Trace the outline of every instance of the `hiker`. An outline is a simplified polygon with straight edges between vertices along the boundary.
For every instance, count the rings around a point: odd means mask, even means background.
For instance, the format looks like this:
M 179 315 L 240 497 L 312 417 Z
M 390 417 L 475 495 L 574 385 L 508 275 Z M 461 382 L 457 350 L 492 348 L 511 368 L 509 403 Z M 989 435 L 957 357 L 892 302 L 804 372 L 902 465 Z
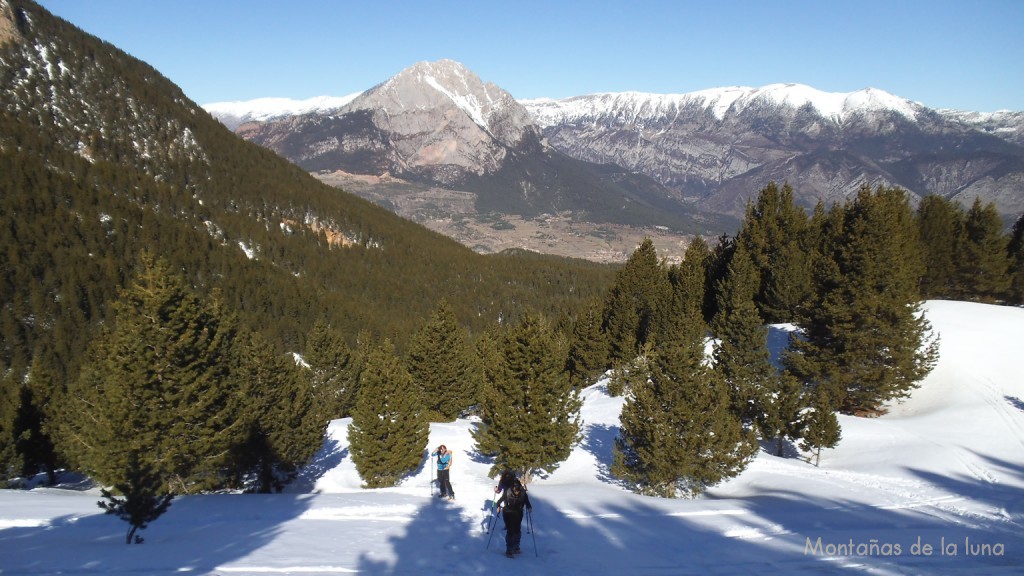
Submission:
M 452 454 L 447 450 L 446 446 L 442 444 L 438 448 L 431 456 L 437 456 L 437 465 L 438 483 L 440 492 L 439 496 L 450 500 L 454 500 L 454 491 L 450 482 L 450 469 L 452 462 Z
M 524 507 L 528 510 L 532 510 L 532 506 L 525 488 L 512 472 L 506 471 L 501 477 L 498 487 L 502 490 L 502 495 L 497 502 L 498 509 L 502 511 L 506 532 L 506 556 L 511 557 L 520 553 L 521 528 Z

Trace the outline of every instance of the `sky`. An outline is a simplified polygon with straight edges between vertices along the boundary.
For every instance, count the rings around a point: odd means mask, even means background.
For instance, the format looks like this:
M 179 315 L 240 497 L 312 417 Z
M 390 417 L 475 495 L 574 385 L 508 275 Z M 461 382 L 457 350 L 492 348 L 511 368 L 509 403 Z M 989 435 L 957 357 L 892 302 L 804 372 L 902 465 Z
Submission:
M 879 418 L 840 417 L 843 438 L 837 448 L 824 450 L 818 468 L 804 460 L 792 445 L 784 458 L 762 450 L 740 475 L 711 488 L 706 496 L 695 499 L 663 499 L 633 494 L 609 473 L 623 399 L 608 396 L 605 381 L 583 390 L 582 441 L 558 468 L 527 483 L 533 508 L 523 526 L 520 556 L 505 559 L 503 520 L 492 512 L 494 481 L 486 476 L 492 462 L 473 449 L 474 419 L 431 424 L 429 448 L 444 444 L 455 454 L 450 473 L 456 499 L 452 503 L 435 497 L 433 463 L 425 448 L 420 468 L 395 488 L 364 489 L 350 455 L 346 419 L 332 421 L 322 450 L 283 495 L 217 494 L 176 497 L 167 512 L 138 533 L 146 542 L 128 547 L 124 542 L 127 524 L 100 511 L 98 490 L 70 474 L 62 487 L 0 491 L 0 573 L 32 575 L 67 574 L 116 574 L 241 576 L 366 574 L 370 575 L 521 576 L 525 574 L 572 576 L 663 576 L 667 574 L 790 576 L 960 576 L 1019 574 L 1024 561 L 1024 387 L 1018 343 L 1024 338 L 1024 309 L 962 302 L 930 301 L 923 311 L 941 340 L 939 363 L 910 397 Z
M 562 98 L 599 92 L 632 91 L 675 94 L 731 86 L 759 87 L 775 83 L 801 83 L 826 92 L 851 92 L 871 86 L 932 107 L 975 111 L 1024 110 L 1024 2 L 1017 0 L 860 0 L 856 2 L 805 0 L 700 0 L 519 0 L 515 2 L 484 2 L 465 0 L 330 1 L 314 0 L 153 0 L 40 0 L 46 9 L 156 67 L 198 104 L 275 97 L 303 99 L 319 96 L 342 96 L 366 90 L 419 61 L 449 58 L 464 64 L 486 82 L 492 82 L 518 98 Z

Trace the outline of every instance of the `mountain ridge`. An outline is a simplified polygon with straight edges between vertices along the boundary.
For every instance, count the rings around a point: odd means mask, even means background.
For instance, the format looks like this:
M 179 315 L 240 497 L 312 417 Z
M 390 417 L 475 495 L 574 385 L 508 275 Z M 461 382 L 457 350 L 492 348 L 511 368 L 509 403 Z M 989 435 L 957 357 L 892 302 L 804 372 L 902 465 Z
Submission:
M 968 206 L 976 197 L 993 202 L 1008 221 L 1024 209 L 1024 113 L 941 111 L 873 87 L 846 93 L 825 92 L 802 84 L 771 84 L 757 88 L 735 86 L 678 94 L 611 92 L 557 99 L 503 99 L 505 107 L 521 107 L 506 124 L 529 147 L 517 150 L 506 141 L 484 153 L 472 150 L 482 142 L 478 129 L 492 136 L 481 106 L 479 79 L 456 61 L 420 62 L 354 98 L 344 109 L 323 110 L 244 125 L 237 130 L 242 136 L 267 146 L 311 172 L 334 172 L 403 177 L 477 195 L 477 208 L 532 217 L 542 213 L 577 213 L 581 219 L 644 225 L 644 217 L 624 219 L 609 209 L 614 194 L 625 193 L 624 206 L 680 216 L 691 223 L 675 230 L 712 235 L 730 231 L 728 222 L 742 217 L 747 201 L 770 181 L 790 182 L 796 202 L 809 210 L 817 203 L 843 202 L 863 186 L 901 186 L 915 199 L 932 192 Z M 442 145 L 464 152 L 457 167 L 437 153 L 440 143 L 414 143 L 398 156 L 417 159 L 412 166 L 381 158 L 411 143 L 379 119 L 393 110 L 404 112 L 424 99 L 424 91 L 440 94 L 473 125 L 461 132 L 446 116 L 439 125 L 452 130 Z M 569 171 L 599 175 L 601 166 L 618 166 L 632 179 L 627 185 L 603 191 L 602 209 L 581 209 L 589 200 L 576 183 L 562 181 L 562 189 L 552 189 L 552 181 L 535 180 L 538 173 L 550 173 L 553 168 L 528 167 L 521 160 L 554 151 L 585 163 Z M 430 77 L 432 68 L 457 69 L 459 80 L 472 76 L 474 82 L 424 84 L 407 99 L 374 100 L 368 93 L 410 77 Z M 314 162 L 324 149 L 348 146 L 350 157 L 357 152 L 378 160 L 368 163 Z M 337 116 L 361 101 L 368 118 L 348 126 L 336 123 Z M 280 144 L 308 130 L 319 135 L 292 148 Z M 439 130 L 420 123 L 419 131 Z M 667 224 L 652 218 L 648 225 Z

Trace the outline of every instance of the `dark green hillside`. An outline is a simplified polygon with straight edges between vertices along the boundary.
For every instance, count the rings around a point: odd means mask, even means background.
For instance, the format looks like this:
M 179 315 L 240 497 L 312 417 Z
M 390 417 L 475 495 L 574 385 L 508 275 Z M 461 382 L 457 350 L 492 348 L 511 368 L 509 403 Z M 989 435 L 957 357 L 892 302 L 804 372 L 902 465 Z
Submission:
M 477 333 L 499 319 L 513 318 L 529 307 L 554 316 L 603 291 L 611 279 L 609 268 L 585 262 L 509 255 L 485 257 L 363 200 L 322 184 L 271 152 L 238 138 L 202 110 L 159 72 L 25 0 L 11 0 L 12 12 L 3 15 L 18 33 L 0 46 L 0 239 L 0 367 L 22 374 L 36 357 L 60 372 L 72 369 L 93 328 L 108 317 L 108 304 L 132 277 L 141 251 L 149 250 L 183 271 L 201 296 L 217 289 L 245 326 L 260 329 L 281 349 L 298 350 L 315 319 L 323 317 L 352 341 L 360 330 L 392 339 L 399 347 L 443 297 L 451 304 L 461 322 Z

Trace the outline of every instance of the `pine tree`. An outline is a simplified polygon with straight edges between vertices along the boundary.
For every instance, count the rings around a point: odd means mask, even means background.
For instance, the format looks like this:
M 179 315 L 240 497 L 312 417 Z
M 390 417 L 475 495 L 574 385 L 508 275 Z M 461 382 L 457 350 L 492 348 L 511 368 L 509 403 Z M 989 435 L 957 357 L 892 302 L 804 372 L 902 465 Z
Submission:
M 692 289 L 677 311 L 676 330 L 661 335 L 648 356 L 647 364 L 637 364 L 628 376 L 627 401 L 622 410 L 620 435 L 616 440 L 613 473 L 633 483 L 640 492 L 664 497 L 695 496 L 722 480 L 739 474 L 756 451 L 756 442 L 732 411 L 727 383 L 705 363 L 705 344 L 706 329 L 702 311 L 703 297 L 694 297 Z M 678 286 L 703 285 L 704 267 L 692 265 L 678 269 Z
M 770 360 L 767 345 L 768 331 L 759 313 L 754 300 L 759 288 L 759 277 L 743 246 L 739 246 L 733 256 L 724 279 L 719 283 L 716 291 L 718 298 L 718 313 L 711 324 L 716 340 L 714 351 L 715 367 L 729 386 L 733 412 L 745 423 L 753 423 L 761 417 L 763 398 L 775 390 L 772 384 L 776 371 Z
M 715 371 L 707 367 L 699 358 L 704 354 L 680 343 L 659 346 L 653 354 L 646 377 L 639 371 L 634 374 L 622 413 L 620 434 L 615 443 L 615 459 L 612 469 L 614 474 L 631 482 L 640 493 L 663 497 L 696 496 L 723 480 L 739 475 L 756 452 L 757 445 L 753 435 L 745 431 L 740 421 L 731 411 L 728 388 Z
M 667 272 L 668 284 L 668 297 L 662 303 L 657 316 L 658 322 L 655 341 L 667 338 L 676 338 L 679 332 L 699 327 L 701 334 L 692 336 L 704 338 L 706 329 L 706 311 L 714 307 L 707 305 L 709 294 L 713 292 L 707 285 L 710 253 L 705 242 L 699 236 L 688 245 L 681 262 L 670 267 Z
M 721 280 L 726 276 L 728 265 L 736 248 L 736 240 L 726 234 L 722 234 L 718 239 L 717 243 L 711 251 L 707 261 L 705 286 L 707 286 L 704 313 L 705 321 L 710 324 L 718 313 L 716 287 Z
M 15 449 L 21 461 L 20 471 L 23 476 L 30 477 L 41 471 L 46 473 L 49 486 L 57 483 L 57 468 L 60 461 L 53 442 L 46 428 L 47 417 L 45 412 L 48 402 L 45 397 L 57 390 L 38 368 L 33 370 L 31 380 L 21 386 L 19 397 L 19 406 L 13 421 L 13 431 L 15 439 Z
M 309 462 L 322 444 L 326 432 L 327 418 L 315 403 L 310 383 L 290 355 L 275 352 L 272 345 L 260 333 L 249 333 L 237 348 L 237 361 L 231 377 L 238 379 L 246 404 L 244 414 L 248 430 L 245 442 L 236 449 L 238 472 L 253 479 L 249 483 L 252 491 L 261 493 L 280 492 L 283 487 L 295 478 L 298 469 Z
M 491 373 L 491 380 L 483 398 L 482 425 L 474 434 L 478 450 L 495 457 L 492 473 L 507 469 L 518 470 L 527 480 L 534 470 L 553 471 L 566 459 L 579 439 L 580 428 L 579 413 L 581 403 L 578 392 L 572 387 L 565 369 L 567 346 L 542 319 L 528 312 L 520 323 L 507 332 L 496 347 L 501 355 Z
M 784 447 L 786 439 L 794 441 L 803 437 L 805 429 L 805 423 L 801 417 L 801 413 L 806 406 L 807 398 L 801 382 L 790 373 L 783 371 L 774 374 L 769 387 L 760 398 L 760 410 L 757 421 L 762 438 L 776 441 L 775 456 L 784 456 Z
M 962 236 L 957 258 L 958 265 L 957 282 L 967 297 L 990 303 L 999 302 L 1004 298 L 1010 286 L 1011 279 L 1009 275 L 1010 263 L 1007 249 L 1008 238 L 1004 235 L 1002 221 L 993 203 L 982 205 L 980 199 L 976 199 L 964 218 L 964 231 Z
M 308 367 L 308 378 L 318 405 L 317 410 L 326 416 L 328 420 L 349 416 L 355 402 L 357 374 L 354 373 L 354 358 L 343 337 L 331 327 L 325 319 L 319 318 L 314 324 L 307 336 L 302 358 Z
M 359 390 L 348 433 L 352 458 L 367 488 L 394 487 L 398 482 L 421 464 L 428 440 L 429 424 L 422 409 L 422 402 L 404 365 L 395 354 L 394 345 L 386 339 L 382 344 L 369 351 L 360 374 Z
M 821 449 L 835 447 L 841 441 L 841 428 L 835 413 L 832 400 L 827 389 L 819 386 L 812 395 L 811 405 L 804 413 L 804 438 L 800 446 L 801 450 L 814 452 L 814 466 L 819 466 Z
M 429 412 L 438 416 L 440 421 L 452 422 L 476 403 L 480 384 L 480 373 L 475 354 L 467 341 L 464 328 L 459 325 L 452 308 L 446 301 L 442 300 L 425 325 L 414 335 L 410 344 L 407 361 L 410 375 Z
M 147 479 L 156 478 L 164 494 L 190 494 L 224 487 L 228 479 L 227 466 L 231 447 L 237 445 L 245 431 L 239 416 L 241 397 L 230 376 L 230 345 L 235 333 L 233 318 L 216 303 L 205 304 L 185 287 L 183 280 L 165 262 L 143 255 L 141 273 L 115 303 L 115 323 L 94 340 L 78 379 L 70 381 L 55 440 L 77 468 L 89 474 L 99 483 L 116 487 L 130 498 L 135 491 L 132 474 L 139 470 Z
M 669 287 L 665 268 L 659 260 L 652 239 L 646 238 L 617 273 L 615 281 L 606 298 L 603 322 L 603 328 L 608 336 L 610 361 L 612 365 L 630 361 L 653 333 L 659 322 L 658 313 L 664 309 L 669 296 Z
M 573 324 L 567 367 L 573 386 L 578 389 L 590 384 L 608 369 L 608 344 L 604 334 L 601 330 L 601 315 L 600 306 L 596 303 L 592 303 L 586 307 Z
M 0 480 L 6 480 L 15 477 L 19 472 L 20 464 L 15 447 L 14 421 L 20 400 L 19 386 L 11 372 L 7 370 L 0 363 Z
M 811 246 L 807 239 L 808 220 L 806 212 L 794 205 L 792 187 L 786 183 L 780 190 L 776 183 L 772 182 L 759 193 L 756 202 L 748 203 L 743 225 L 737 236 L 737 244 L 745 248 L 760 276 L 757 304 L 763 318 L 769 323 L 790 322 L 797 311 L 809 297 L 812 289 L 811 266 L 808 256 Z
M 98 505 L 108 514 L 112 514 L 129 523 L 129 527 L 126 537 L 126 544 L 141 544 L 144 540 L 136 534 L 137 530 L 144 529 L 163 514 L 170 506 L 175 495 L 163 492 L 165 482 L 153 462 L 148 462 L 137 452 L 130 452 L 127 459 L 125 480 L 114 485 L 115 490 L 124 497 L 119 497 L 109 490 L 101 488 L 101 494 L 106 501 L 99 501 Z
M 905 396 L 933 368 L 937 355 L 937 341 L 929 341 L 931 327 L 921 312 L 918 290 L 922 269 L 918 239 L 905 193 L 900 190 L 879 188 L 875 193 L 866 187 L 861 189 L 855 200 L 844 206 L 835 206 L 822 223 L 822 250 L 815 269 L 816 293 L 813 303 L 798 320 L 801 331 L 783 357 L 785 367 L 809 388 L 826 387 L 838 405 L 846 412 L 876 412 L 886 400 Z
M 1008 255 L 1010 262 L 1010 270 L 1011 282 L 1008 300 L 1012 303 L 1019 304 L 1024 304 L 1024 214 L 1015 223 L 1012 229 L 1008 247 Z
M 956 252 L 963 225 L 963 212 L 954 202 L 937 195 L 928 195 L 921 200 L 916 215 L 924 261 L 924 273 L 921 280 L 921 293 L 923 298 L 948 298 L 958 296 L 954 290 L 956 277 Z

